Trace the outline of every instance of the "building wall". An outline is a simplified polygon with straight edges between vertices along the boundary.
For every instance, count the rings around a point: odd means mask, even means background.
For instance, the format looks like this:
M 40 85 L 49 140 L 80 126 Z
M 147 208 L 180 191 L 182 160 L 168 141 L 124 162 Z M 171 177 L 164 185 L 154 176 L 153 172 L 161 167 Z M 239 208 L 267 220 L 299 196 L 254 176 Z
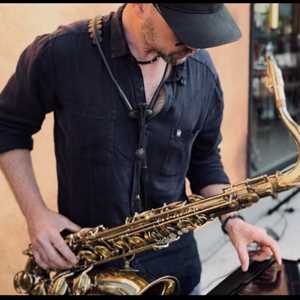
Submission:
M 239 182 L 246 177 L 247 146 L 248 120 L 249 86 L 249 59 L 250 37 L 250 4 L 246 3 L 241 4 L 228 4 L 228 7 L 239 26 L 242 33 L 242 38 L 238 42 L 215 48 L 210 50 L 212 56 L 220 76 L 224 91 L 224 117 L 222 125 L 223 141 L 221 146 L 223 162 L 225 169 L 233 183 Z
M 225 96 L 225 113 L 222 128 L 223 135 L 222 152 L 225 168 L 233 182 L 243 179 L 245 175 L 246 157 L 246 150 L 248 91 L 249 9 L 249 4 L 228 4 L 229 8 L 238 22 L 243 33 L 243 38 L 240 42 L 217 49 L 210 50 L 221 78 Z M 22 51 L 37 35 L 55 30 L 58 25 L 93 16 L 99 13 L 106 13 L 116 9 L 120 4 L 0 4 L 0 18 L 1 22 L 0 31 L 0 91 L 14 71 L 17 60 Z M 0 294 L 15 294 L 12 282 L 13 275 L 24 267 L 25 257 L 21 255 L 21 251 L 27 247 L 28 238 L 25 220 L 21 214 L 10 189 L 3 175 L 0 172 L 0 195 L 2 203 L 0 214 Z M 46 117 L 41 131 L 34 136 L 35 145 L 32 155 L 35 174 L 43 196 L 48 206 L 52 209 L 56 209 L 57 182 L 55 172 L 55 164 L 52 133 L 53 127 L 53 119 L 51 114 Z

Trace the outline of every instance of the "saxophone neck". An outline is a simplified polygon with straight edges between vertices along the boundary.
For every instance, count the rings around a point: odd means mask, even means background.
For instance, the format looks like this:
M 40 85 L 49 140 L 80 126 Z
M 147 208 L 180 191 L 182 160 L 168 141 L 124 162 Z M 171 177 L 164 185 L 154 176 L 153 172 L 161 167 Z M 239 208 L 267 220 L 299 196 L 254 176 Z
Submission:
M 268 88 L 274 95 L 275 99 L 275 103 L 276 109 L 282 121 L 290 133 L 292 137 L 296 144 L 298 152 L 298 156 L 297 161 L 293 168 L 288 171 L 284 172 L 278 172 L 277 176 L 279 188 L 284 188 L 288 189 L 292 187 L 300 184 L 300 128 L 298 124 L 293 120 L 289 113 L 287 108 L 285 92 L 284 87 L 284 82 L 283 78 L 282 73 L 275 60 L 273 56 L 269 56 L 266 58 L 267 66 L 267 77 L 265 82 Z

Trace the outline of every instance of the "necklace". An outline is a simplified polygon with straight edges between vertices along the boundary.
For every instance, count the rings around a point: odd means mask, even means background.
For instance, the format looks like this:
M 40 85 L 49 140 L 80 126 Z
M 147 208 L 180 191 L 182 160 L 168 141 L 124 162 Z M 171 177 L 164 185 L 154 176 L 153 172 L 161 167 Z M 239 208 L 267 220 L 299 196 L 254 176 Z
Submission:
M 136 59 L 134 60 L 138 63 L 137 64 L 145 65 L 146 64 L 150 64 L 156 62 L 160 56 L 161 55 L 157 55 L 157 56 L 150 60 L 146 61 L 140 61 Z

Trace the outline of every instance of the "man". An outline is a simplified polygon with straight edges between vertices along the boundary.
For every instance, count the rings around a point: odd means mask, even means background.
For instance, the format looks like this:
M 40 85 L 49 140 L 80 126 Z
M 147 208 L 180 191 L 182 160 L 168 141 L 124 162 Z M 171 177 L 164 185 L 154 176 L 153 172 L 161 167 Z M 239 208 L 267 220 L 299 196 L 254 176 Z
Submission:
M 77 22 L 67 26 L 63 26 L 53 33 L 40 36 L 21 54 L 15 74 L 11 77 L 0 96 L 0 163 L 26 219 L 34 257 L 38 264 L 45 269 L 64 269 L 76 264 L 77 258 L 65 244 L 60 234 L 63 229 L 76 231 L 83 227 L 91 227 L 101 224 L 109 227 L 122 224 L 127 216 L 133 215 L 135 211 L 158 207 L 176 200 L 185 200 L 185 178 L 190 179 L 192 191 L 207 197 L 221 192 L 229 183 L 221 162 L 218 147 L 221 140 L 220 129 L 223 111 L 223 98 L 218 76 L 206 51 L 200 49 L 222 45 L 237 40 L 240 36 L 240 32 L 223 4 L 192 3 L 156 4 L 126 4 L 116 12 L 104 18 L 101 46 L 110 68 L 125 96 L 121 95 L 108 72 L 96 46 L 89 37 L 87 21 Z M 186 234 L 180 240 L 161 251 L 141 253 L 131 265 L 155 278 L 165 275 L 175 275 L 180 281 L 183 294 L 191 293 L 200 281 L 201 266 L 193 234 Z M 32 169 L 30 155 L 33 145 L 31 136 L 39 130 L 45 116 L 48 112 L 54 112 L 55 124 L 54 132 L 58 182 L 58 200 L 59 214 L 47 208 L 39 191 Z M 277 244 L 263 231 L 230 214 L 222 217 L 227 232 L 238 254 L 244 271 L 248 270 L 249 260 L 247 246 L 255 240 L 262 248 L 252 259 L 263 260 L 274 254 L 279 264 L 281 260 Z M 148 108 L 149 117 L 132 117 L 124 103 L 124 96 L 139 113 L 147 113 L 141 107 Z

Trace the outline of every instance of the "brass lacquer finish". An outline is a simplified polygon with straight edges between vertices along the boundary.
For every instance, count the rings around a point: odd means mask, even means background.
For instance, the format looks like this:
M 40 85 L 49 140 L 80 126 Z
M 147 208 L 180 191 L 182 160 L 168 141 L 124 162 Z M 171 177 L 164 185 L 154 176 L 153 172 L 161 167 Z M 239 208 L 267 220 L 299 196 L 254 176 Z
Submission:
M 139 253 L 149 250 L 159 250 L 166 247 L 177 240 L 184 234 L 202 226 L 217 217 L 230 212 L 239 210 L 249 206 L 266 196 L 276 197 L 277 193 L 284 191 L 299 185 L 300 168 L 299 159 L 295 166 L 287 172 L 278 172 L 272 175 L 267 175 L 245 180 L 241 183 L 233 185 L 223 190 L 221 194 L 205 199 L 197 195 L 191 195 L 188 202 L 174 202 L 127 218 L 125 224 L 112 228 L 107 228 L 100 226 L 93 228 L 86 228 L 76 233 L 68 235 L 65 240 L 68 245 L 79 259 L 79 263 L 73 268 L 65 271 L 49 272 L 43 271 L 33 260 L 30 248 L 25 252 L 29 259 L 24 271 L 17 273 L 14 279 L 15 289 L 19 292 L 31 294 L 54 294 L 58 295 L 69 294 L 115 294 L 119 295 L 160 294 L 174 294 L 178 287 L 177 279 L 171 276 L 162 277 L 152 283 L 130 267 L 130 261 Z M 268 73 L 267 80 L 268 87 L 275 96 L 277 110 L 284 123 L 294 138 L 300 152 L 300 132 L 299 127 L 291 118 L 287 111 L 282 77 L 281 72 L 272 58 L 267 57 L 267 69 Z M 105 268 L 105 263 L 123 258 L 125 264 L 122 270 Z

